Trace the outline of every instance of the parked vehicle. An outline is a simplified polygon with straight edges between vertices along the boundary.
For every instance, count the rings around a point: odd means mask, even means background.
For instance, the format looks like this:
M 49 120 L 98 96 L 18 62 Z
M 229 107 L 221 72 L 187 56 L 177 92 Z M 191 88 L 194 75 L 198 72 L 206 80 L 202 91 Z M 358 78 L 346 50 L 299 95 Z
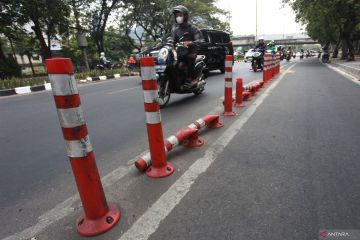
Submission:
M 196 60 L 194 69 L 193 80 L 195 80 L 196 84 L 192 86 L 185 85 L 186 74 L 184 70 L 180 68 L 178 63 L 180 59 L 184 56 L 183 53 L 187 51 L 182 42 L 179 43 L 174 47 L 172 42 L 164 45 L 159 51 L 155 51 L 151 53 L 152 56 L 156 56 L 156 65 L 155 67 L 158 85 L 159 104 L 161 108 L 165 107 L 168 103 L 170 99 L 172 93 L 182 94 L 191 93 L 198 95 L 202 93 L 205 89 L 205 78 L 204 74 L 205 68 L 205 63 L 204 61 L 206 57 L 203 55 L 198 55 Z
M 223 74 L 225 71 L 225 55 L 234 55 L 234 52 L 232 44 L 229 33 L 222 31 L 218 30 L 206 29 L 200 29 L 203 35 L 204 39 L 204 43 L 200 44 L 197 51 L 198 55 L 204 55 L 205 57 L 204 61 L 206 65 L 206 73 L 213 70 L 220 70 Z

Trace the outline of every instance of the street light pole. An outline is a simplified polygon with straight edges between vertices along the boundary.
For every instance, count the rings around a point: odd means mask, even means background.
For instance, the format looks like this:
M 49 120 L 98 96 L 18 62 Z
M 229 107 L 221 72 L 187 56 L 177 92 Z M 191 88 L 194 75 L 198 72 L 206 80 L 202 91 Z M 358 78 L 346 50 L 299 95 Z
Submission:
M 258 28 L 257 30 L 258 22 L 258 18 L 257 14 L 258 16 L 257 5 L 257 0 L 256 1 L 256 32 L 255 43 L 257 41 L 258 37 Z

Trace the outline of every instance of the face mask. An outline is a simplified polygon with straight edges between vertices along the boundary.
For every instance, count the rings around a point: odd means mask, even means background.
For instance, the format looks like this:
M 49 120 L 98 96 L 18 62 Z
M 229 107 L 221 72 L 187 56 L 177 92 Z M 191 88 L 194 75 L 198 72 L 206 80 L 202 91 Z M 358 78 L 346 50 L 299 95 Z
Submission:
M 177 18 L 176 16 L 176 21 L 178 24 L 182 24 L 184 20 L 183 17 L 179 16 Z

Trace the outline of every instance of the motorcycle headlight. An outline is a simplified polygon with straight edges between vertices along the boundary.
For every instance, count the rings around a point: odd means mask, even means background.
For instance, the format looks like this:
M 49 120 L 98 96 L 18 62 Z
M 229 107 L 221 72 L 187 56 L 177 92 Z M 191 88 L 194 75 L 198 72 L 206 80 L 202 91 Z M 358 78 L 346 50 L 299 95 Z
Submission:
M 159 53 L 158 56 L 158 62 L 165 62 L 168 56 L 169 52 L 170 51 L 166 48 L 162 48 Z

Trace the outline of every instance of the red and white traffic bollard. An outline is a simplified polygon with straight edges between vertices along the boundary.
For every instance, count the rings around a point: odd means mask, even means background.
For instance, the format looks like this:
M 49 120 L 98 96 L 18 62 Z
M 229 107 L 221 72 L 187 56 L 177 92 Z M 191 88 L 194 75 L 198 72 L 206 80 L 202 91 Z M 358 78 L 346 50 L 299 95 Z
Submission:
M 185 128 L 179 131 L 174 135 L 167 138 L 165 142 L 165 148 L 167 152 L 171 150 L 176 146 L 183 143 L 188 139 L 194 136 L 194 138 L 190 141 L 198 141 L 196 139 L 198 132 L 201 128 L 205 126 L 209 128 L 218 128 L 223 127 L 223 123 L 219 122 L 219 115 L 207 115 L 198 119 L 193 123 L 189 125 Z M 151 164 L 151 157 L 149 152 L 139 159 L 135 161 L 135 166 L 141 171 L 145 171 Z M 190 144 L 186 144 L 187 147 L 193 147 L 188 145 Z M 197 147 L 199 146 L 194 146 Z
M 279 74 L 280 72 L 280 54 L 278 51 L 276 54 L 276 74 Z
M 231 55 L 226 55 L 225 68 L 225 82 L 224 101 L 224 112 L 221 114 L 224 116 L 234 116 L 237 114 L 236 113 L 232 111 L 232 104 L 233 100 L 232 95 L 232 84 L 233 86 L 232 79 L 232 72 L 233 56 Z
M 243 103 L 243 80 L 242 78 L 238 78 L 236 82 L 236 100 L 234 106 L 238 108 L 245 107 L 245 105 Z
M 276 55 L 274 54 L 270 55 L 272 56 L 271 69 L 271 78 L 274 78 L 276 74 Z
M 199 131 L 198 129 L 186 128 L 184 128 L 173 135 L 169 137 L 165 140 L 165 151 L 168 152 L 172 150 L 177 146 L 182 143 L 187 139 L 188 139 Z M 135 161 L 135 165 L 137 169 L 143 172 L 144 171 L 150 166 L 151 166 L 151 158 L 150 153 L 147 153 L 144 155 L 139 159 Z
M 140 57 L 142 83 L 144 95 L 144 106 L 145 110 L 150 153 L 152 165 L 146 172 L 147 176 L 154 178 L 160 178 L 165 177 L 171 175 L 174 171 L 174 167 L 169 163 L 166 160 L 164 141 L 161 121 L 160 106 L 158 102 L 158 97 L 157 82 L 155 68 L 154 57 Z
M 48 76 L 50 80 L 59 119 L 66 145 L 67 152 L 73 171 L 85 214 L 84 216 L 78 219 L 76 226 L 77 231 L 82 235 L 87 236 L 94 236 L 106 232 L 118 222 L 121 214 L 118 206 L 114 204 L 107 204 L 105 196 L 99 175 L 92 146 L 89 137 L 80 101 L 80 97 L 74 76 L 73 67 L 70 58 L 55 58 L 45 60 L 48 72 Z
M 266 83 L 270 80 L 271 76 L 270 69 L 271 71 L 271 62 L 272 60 L 271 53 L 265 53 L 264 56 L 264 62 L 263 77 L 263 81 Z

